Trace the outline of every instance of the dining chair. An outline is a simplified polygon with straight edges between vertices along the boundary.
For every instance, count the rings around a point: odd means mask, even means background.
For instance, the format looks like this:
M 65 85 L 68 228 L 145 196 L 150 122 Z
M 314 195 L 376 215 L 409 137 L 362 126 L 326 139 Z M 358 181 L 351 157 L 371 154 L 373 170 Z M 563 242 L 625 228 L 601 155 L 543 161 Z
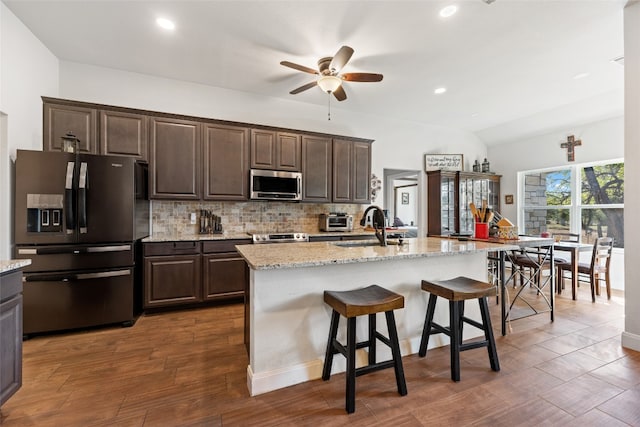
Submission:
M 595 302 L 595 296 L 600 294 L 600 281 L 604 280 L 606 285 L 607 299 L 611 299 L 610 264 L 613 245 L 613 238 L 607 237 L 599 237 L 594 244 L 590 263 L 578 263 L 578 281 L 589 282 L 591 287 L 592 302 Z M 563 272 L 572 270 L 571 262 L 556 262 L 557 274 L 557 287 L 561 286 L 565 277 Z M 575 299 L 576 289 L 572 285 L 572 298 Z
M 580 241 L 580 234 L 576 233 L 562 232 L 558 232 L 560 233 L 553 233 L 553 236 L 554 240 L 558 241 L 571 242 L 579 243 Z

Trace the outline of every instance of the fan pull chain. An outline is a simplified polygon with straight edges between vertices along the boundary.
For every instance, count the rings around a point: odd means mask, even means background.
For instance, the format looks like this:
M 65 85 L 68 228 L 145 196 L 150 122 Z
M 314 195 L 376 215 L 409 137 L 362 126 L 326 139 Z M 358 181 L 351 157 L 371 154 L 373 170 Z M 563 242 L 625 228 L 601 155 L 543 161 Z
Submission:
M 331 102 L 330 104 L 331 98 L 331 93 L 329 90 L 328 95 L 328 121 L 332 120 L 331 119 Z

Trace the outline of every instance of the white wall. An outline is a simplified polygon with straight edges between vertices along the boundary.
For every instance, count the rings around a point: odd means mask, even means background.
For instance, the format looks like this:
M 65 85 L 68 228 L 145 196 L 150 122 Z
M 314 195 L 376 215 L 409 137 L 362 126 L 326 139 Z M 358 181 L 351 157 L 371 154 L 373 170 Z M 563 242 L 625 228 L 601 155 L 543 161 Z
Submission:
M 640 2 L 631 2 L 624 8 L 625 58 L 625 209 L 625 277 L 627 285 L 625 291 L 625 330 L 622 336 L 622 345 L 640 351 L 640 271 L 637 264 L 640 251 L 640 226 L 637 220 L 637 213 L 640 209 Z
M 11 258 L 13 235 L 11 231 L 13 202 L 12 193 L 12 166 L 17 148 L 42 149 L 42 106 L 41 95 L 58 96 L 58 60 L 17 18 L 4 4 L 0 2 L 0 111 L 5 114 L 0 132 L 0 210 L 0 259 Z

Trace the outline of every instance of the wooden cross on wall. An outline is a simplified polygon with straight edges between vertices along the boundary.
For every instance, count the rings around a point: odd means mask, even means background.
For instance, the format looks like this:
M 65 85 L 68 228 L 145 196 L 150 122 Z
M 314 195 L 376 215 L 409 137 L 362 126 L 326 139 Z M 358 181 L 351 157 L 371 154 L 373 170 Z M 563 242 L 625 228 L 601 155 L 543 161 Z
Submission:
M 570 163 L 571 162 L 575 160 L 575 154 L 574 147 L 577 146 L 581 146 L 583 141 L 579 140 L 575 140 L 575 139 L 574 135 L 571 135 L 567 137 L 567 142 L 561 144 L 561 147 L 567 149 L 567 159 Z

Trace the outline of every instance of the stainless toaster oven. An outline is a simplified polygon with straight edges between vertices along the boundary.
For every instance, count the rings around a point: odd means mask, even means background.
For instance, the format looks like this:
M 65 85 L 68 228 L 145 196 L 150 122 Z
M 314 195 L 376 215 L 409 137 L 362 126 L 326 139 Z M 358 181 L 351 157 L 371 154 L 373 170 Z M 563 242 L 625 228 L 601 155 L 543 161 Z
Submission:
M 353 216 L 348 214 L 340 213 L 327 213 L 325 214 L 321 214 L 319 220 L 319 227 L 321 231 L 353 231 Z

